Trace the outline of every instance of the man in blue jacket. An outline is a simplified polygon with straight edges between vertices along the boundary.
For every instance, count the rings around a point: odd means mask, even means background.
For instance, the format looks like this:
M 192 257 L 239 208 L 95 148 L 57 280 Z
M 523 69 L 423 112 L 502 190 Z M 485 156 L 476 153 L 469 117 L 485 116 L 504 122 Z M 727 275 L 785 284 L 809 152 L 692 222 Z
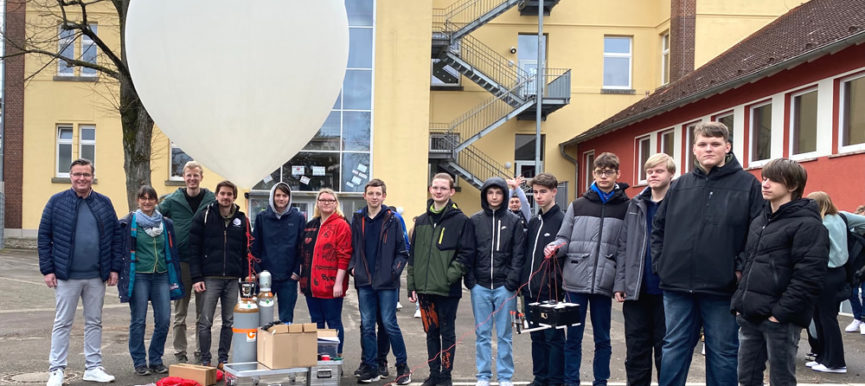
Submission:
M 55 289 L 56 309 L 51 341 L 49 386 L 62 386 L 64 379 L 64 371 L 67 365 L 69 337 L 79 299 L 83 302 L 85 324 L 84 347 L 86 369 L 82 380 L 105 383 L 114 381 L 115 377 L 106 373 L 102 365 L 101 342 L 102 314 L 106 285 L 116 286 L 122 265 L 120 233 L 116 213 L 109 198 L 92 190 L 94 168 L 91 160 L 79 159 L 72 162 L 69 173 L 73 188 L 53 195 L 44 208 L 38 231 L 39 266 L 47 287 Z
M 358 378 L 359 383 L 369 383 L 379 380 L 381 372 L 378 368 L 378 344 L 376 336 L 376 320 L 379 315 L 396 357 L 397 374 L 396 383 L 402 385 L 410 383 L 411 379 L 407 363 L 407 354 L 405 344 L 396 317 L 396 305 L 399 296 L 400 276 L 407 263 L 408 255 L 405 234 L 405 225 L 395 209 L 382 205 L 386 195 L 386 185 L 381 179 L 373 179 L 366 184 L 363 196 L 368 205 L 354 214 L 351 225 L 352 241 L 352 255 L 348 270 L 354 275 L 354 282 L 358 292 L 359 309 L 361 314 L 362 344 L 362 365 Z

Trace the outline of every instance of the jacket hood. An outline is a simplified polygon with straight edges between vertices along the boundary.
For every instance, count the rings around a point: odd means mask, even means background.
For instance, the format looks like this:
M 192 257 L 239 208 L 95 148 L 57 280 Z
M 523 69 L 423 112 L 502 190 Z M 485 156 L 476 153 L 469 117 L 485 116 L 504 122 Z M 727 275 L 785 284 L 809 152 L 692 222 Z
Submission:
M 493 177 L 486 180 L 481 189 L 480 197 L 482 209 L 488 214 L 492 214 L 492 210 L 490 207 L 486 196 L 487 190 L 493 187 L 497 187 L 502 190 L 504 199 L 498 208 L 497 211 L 502 208 L 507 206 L 508 198 L 508 189 L 506 181 L 500 177 Z
M 743 169 L 741 165 L 733 153 L 732 152 L 725 155 L 725 164 L 720 167 L 713 167 L 708 174 L 701 168 L 696 160 L 694 162 L 693 172 L 697 175 L 705 177 L 718 178 L 725 175 L 732 174 L 739 170 Z
M 362 219 L 368 215 L 368 207 L 364 205 L 364 207 L 354 212 L 352 216 L 352 223 L 356 219 Z M 392 207 L 382 204 L 381 208 L 379 212 L 375 217 L 375 219 L 379 218 L 385 215 L 389 211 L 394 212 L 392 213 L 397 213 L 396 208 Z
M 818 204 L 814 200 L 806 198 L 801 198 L 782 205 L 776 212 L 769 214 L 770 208 L 768 200 L 766 203 L 766 213 L 770 218 L 791 217 L 810 217 L 822 222 L 822 220 L 820 216 Z
M 613 189 L 613 194 L 606 203 L 609 204 L 614 204 L 624 200 L 625 201 L 629 200 L 625 192 L 626 189 L 629 188 L 629 184 L 622 182 L 617 182 Z M 601 202 L 601 198 L 597 192 L 593 188 L 589 188 L 582 196 L 591 201 L 597 202 Z M 594 181 L 591 186 L 595 186 Z
M 442 218 L 446 218 L 458 213 L 462 213 L 461 209 L 458 206 L 451 198 L 448 202 L 443 209 Z M 429 216 L 435 214 L 431 210 L 434 204 L 434 199 L 428 199 L 427 201 L 426 212 Z
M 269 204 L 269 208 L 275 215 L 277 219 L 280 219 L 283 215 L 287 214 L 293 210 L 291 203 L 292 203 L 291 192 L 292 192 L 290 187 L 287 183 L 283 182 L 279 182 L 272 187 L 270 191 L 268 203 Z M 278 212 L 274 203 L 274 198 L 275 190 L 281 185 L 286 187 L 289 191 L 289 200 L 285 210 L 281 212 Z

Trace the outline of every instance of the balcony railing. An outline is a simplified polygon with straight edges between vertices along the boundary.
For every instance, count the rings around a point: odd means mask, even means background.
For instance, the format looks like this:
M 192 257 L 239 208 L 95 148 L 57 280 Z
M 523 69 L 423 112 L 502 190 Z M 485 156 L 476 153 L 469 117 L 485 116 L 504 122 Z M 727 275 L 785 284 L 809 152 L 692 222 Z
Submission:
M 495 50 L 484 44 L 479 40 L 474 38 L 469 35 L 465 35 L 457 43 L 450 46 L 448 51 L 461 59 L 472 67 L 477 71 L 487 76 L 500 85 L 509 89 L 528 78 L 529 74 L 510 60 L 499 54 Z

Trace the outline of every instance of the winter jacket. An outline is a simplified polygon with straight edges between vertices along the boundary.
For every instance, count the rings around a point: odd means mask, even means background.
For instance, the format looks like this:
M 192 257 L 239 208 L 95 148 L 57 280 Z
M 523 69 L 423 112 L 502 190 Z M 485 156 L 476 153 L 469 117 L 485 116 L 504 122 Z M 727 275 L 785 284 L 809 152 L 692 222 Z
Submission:
M 557 236 L 557 243 L 562 244 L 560 250 L 567 255 L 563 267 L 563 289 L 570 292 L 596 294 L 612 297 L 616 268 L 616 254 L 629 201 L 624 191 L 629 185 L 620 182 L 614 188 L 613 194 L 605 204 L 598 193 L 590 188 L 584 195 L 573 202 L 568 208 Z
M 274 205 L 274 192 L 279 185 L 289 186 L 281 181 L 272 187 L 269 200 L 269 206 L 264 210 L 258 213 L 255 218 L 251 248 L 252 255 L 259 259 L 261 269 L 269 271 L 274 281 L 283 281 L 290 280 L 292 274 L 299 274 L 301 260 L 299 254 L 299 249 L 302 239 L 305 222 L 304 216 L 295 208 L 291 207 L 290 193 L 286 211 L 278 213 Z
M 494 289 L 504 285 L 508 291 L 516 291 L 520 285 L 521 270 L 524 259 L 524 252 L 525 234 L 523 225 L 518 215 L 507 209 L 507 199 L 495 210 L 491 209 L 487 200 L 486 193 L 490 188 L 497 187 L 502 190 L 503 196 L 508 191 L 506 181 L 499 177 L 487 179 L 480 192 L 482 210 L 473 215 L 471 219 L 475 236 L 475 251 L 465 276 L 465 285 L 469 290 L 476 285 L 480 285 L 485 288 Z
M 300 250 L 300 254 L 302 263 L 300 284 L 301 290 L 304 294 L 315 298 L 330 299 L 334 298 L 333 290 L 338 270 L 348 270 L 349 263 L 352 255 L 351 234 L 350 226 L 341 215 L 334 213 L 322 223 L 320 217 L 316 217 L 306 224 Z M 348 287 L 348 276 L 346 272 L 342 285 L 345 291 Z
M 614 286 L 614 292 L 625 292 L 625 300 L 638 300 L 644 281 L 646 270 L 652 267 L 645 267 L 647 250 L 649 245 L 649 235 L 647 231 L 647 202 L 651 201 L 652 195 L 651 189 L 647 187 L 638 195 L 631 199 L 627 211 L 621 237 L 619 238 L 618 253 L 616 257 L 616 276 Z
M 731 295 L 736 289 L 736 272 L 744 268 L 744 251 L 748 227 L 752 219 L 761 213 L 764 202 L 759 181 L 752 175 L 744 171 L 731 152 L 722 167 L 714 167 L 708 175 L 699 167 L 673 181 L 654 218 L 651 242 L 653 270 L 661 279 L 661 289 L 680 292 Z
M 121 302 L 128 302 L 132 296 L 134 287 L 134 282 L 136 273 L 133 267 L 132 254 L 132 250 L 137 250 L 136 245 L 136 238 L 132 236 L 130 225 L 133 217 L 133 213 L 131 213 L 119 221 L 120 233 L 122 241 L 123 263 L 118 282 L 118 291 Z M 163 231 L 165 249 L 166 267 L 170 265 L 169 270 L 173 270 L 173 274 L 165 273 L 169 275 L 169 284 L 170 300 L 176 300 L 182 298 L 184 286 L 181 280 L 181 274 L 180 262 L 178 258 L 178 251 L 176 247 L 175 228 L 172 220 L 165 218 L 163 220 L 164 232 Z
M 227 224 L 220 214 L 218 203 L 214 202 L 206 206 L 205 210 L 195 215 L 190 232 L 189 245 L 196 258 L 189 260 L 191 281 L 195 283 L 203 281 L 205 277 L 225 277 L 238 278 L 245 277 L 249 274 L 248 251 L 248 220 L 245 214 L 234 204 L 235 212 Z
M 190 258 L 195 257 L 193 252 L 189 245 L 189 234 L 194 216 L 199 213 L 203 212 L 208 205 L 216 200 L 214 193 L 205 188 L 201 188 L 200 194 L 204 195 L 197 211 L 193 212 L 187 201 L 185 193 L 186 187 L 178 189 L 165 197 L 159 205 L 158 211 L 173 221 L 176 229 L 177 245 L 181 262 L 189 262 Z
M 434 222 L 435 217 L 432 212 L 433 200 L 427 200 L 427 211 L 417 218 L 411 238 L 407 280 L 407 290 L 423 294 L 430 294 L 451 297 L 461 297 L 460 279 L 465 274 L 475 252 L 475 238 L 472 224 L 453 201 L 449 201 L 443 209 L 438 222 Z
M 551 299 L 560 300 L 564 298 L 562 274 L 562 267 L 564 263 L 562 250 L 545 262 L 544 249 L 546 245 L 554 241 L 563 221 L 564 215 L 559 206 L 554 204 L 548 211 L 530 219 L 527 228 L 525 246 L 525 258 L 521 274 L 520 283 L 529 283 L 520 291 L 523 295 L 533 300 L 541 301 Z
M 829 254 L 829 239 L 828 232 L 822 223 L 816 202 L 808 199 L 799 199 L 783 205 L 773 214 L 768 204 L 764 213 L 753 220 L 748 231 L 745 271 L 731 302 L 731 309 L 751 321 L 760 322 L 772 316 L 782 323 L 790 322 L 805 328 L 809 325 L 817 297 L 821 291 Z
M 405 225 L 395 208 L 383 206 L 377 216 L 383 216 L 378 221 L 383 221 L 378 240 L 377 253 L 374 260 L 375 267 L 371 270 L 366 256 L 365 219 L 368 215 L 368 208 L 365 207 L 354 213 L 351 224 L 352 246 L 352 253 L 348 271 L 353 272 L 355 288 L 370 286 L 375 290 L 387 290 L 400 289 L 400 276 L 408 262 L 408 246 L 405 240 Z
M 58 280 L 69 280 L 69 270 L 74 251 L 75 231 L 77 221 L 78 205 L 87 204 L 96 220 L 99 231 L 98 237 L 100 270 L 100 278 L 104 281 L 108 280 L 111 272 L 120 272 L 122 268 L 122 258 L 120 232 L 115 210 L 109 198 L 92 190 L 86 198 L 80 198 L 72 188 L 53 195 L 44 208 L 39 227 L 37 240 L 40 272 L 45 275 L 54 273 Z

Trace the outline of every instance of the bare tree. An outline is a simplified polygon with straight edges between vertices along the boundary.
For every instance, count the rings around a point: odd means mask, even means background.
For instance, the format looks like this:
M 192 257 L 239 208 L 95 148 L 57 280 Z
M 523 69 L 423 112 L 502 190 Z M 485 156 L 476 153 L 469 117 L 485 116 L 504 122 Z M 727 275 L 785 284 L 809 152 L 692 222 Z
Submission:
M 31 78 L 59 61 L 70 67 L 94 70 L 100 74 L 98 82 L 116 82 L 119 86 L 119 93 L 114 104 L 119 114 L 121 121 L 126 180 L 127 202 L 130 210 L 137 206 L 135 194 L 140 185 L 150 185 L 153 121 L 139 98 L 130 74 L 125 54 L 125 31 L 127 11 L 131 0 L 27 0 L 27 13 L 35 12 L 34 22 L 27 22 L 24 40 L 3 36 L 7 46 L 7 57 L 22 55 L 35 55 L 48 59 L 45 64 L 27 78 Z M 106 9 L 116 11 L 120 35 L 120 51 L 108 45 L 92 26 L 91 14 L 104 13 Z M 74 44 L 82 37 L 88 37 L 98 48 L 100 59 L 95 61 L 83 60 L 80 55 L 64 55 L 64 45 Z

